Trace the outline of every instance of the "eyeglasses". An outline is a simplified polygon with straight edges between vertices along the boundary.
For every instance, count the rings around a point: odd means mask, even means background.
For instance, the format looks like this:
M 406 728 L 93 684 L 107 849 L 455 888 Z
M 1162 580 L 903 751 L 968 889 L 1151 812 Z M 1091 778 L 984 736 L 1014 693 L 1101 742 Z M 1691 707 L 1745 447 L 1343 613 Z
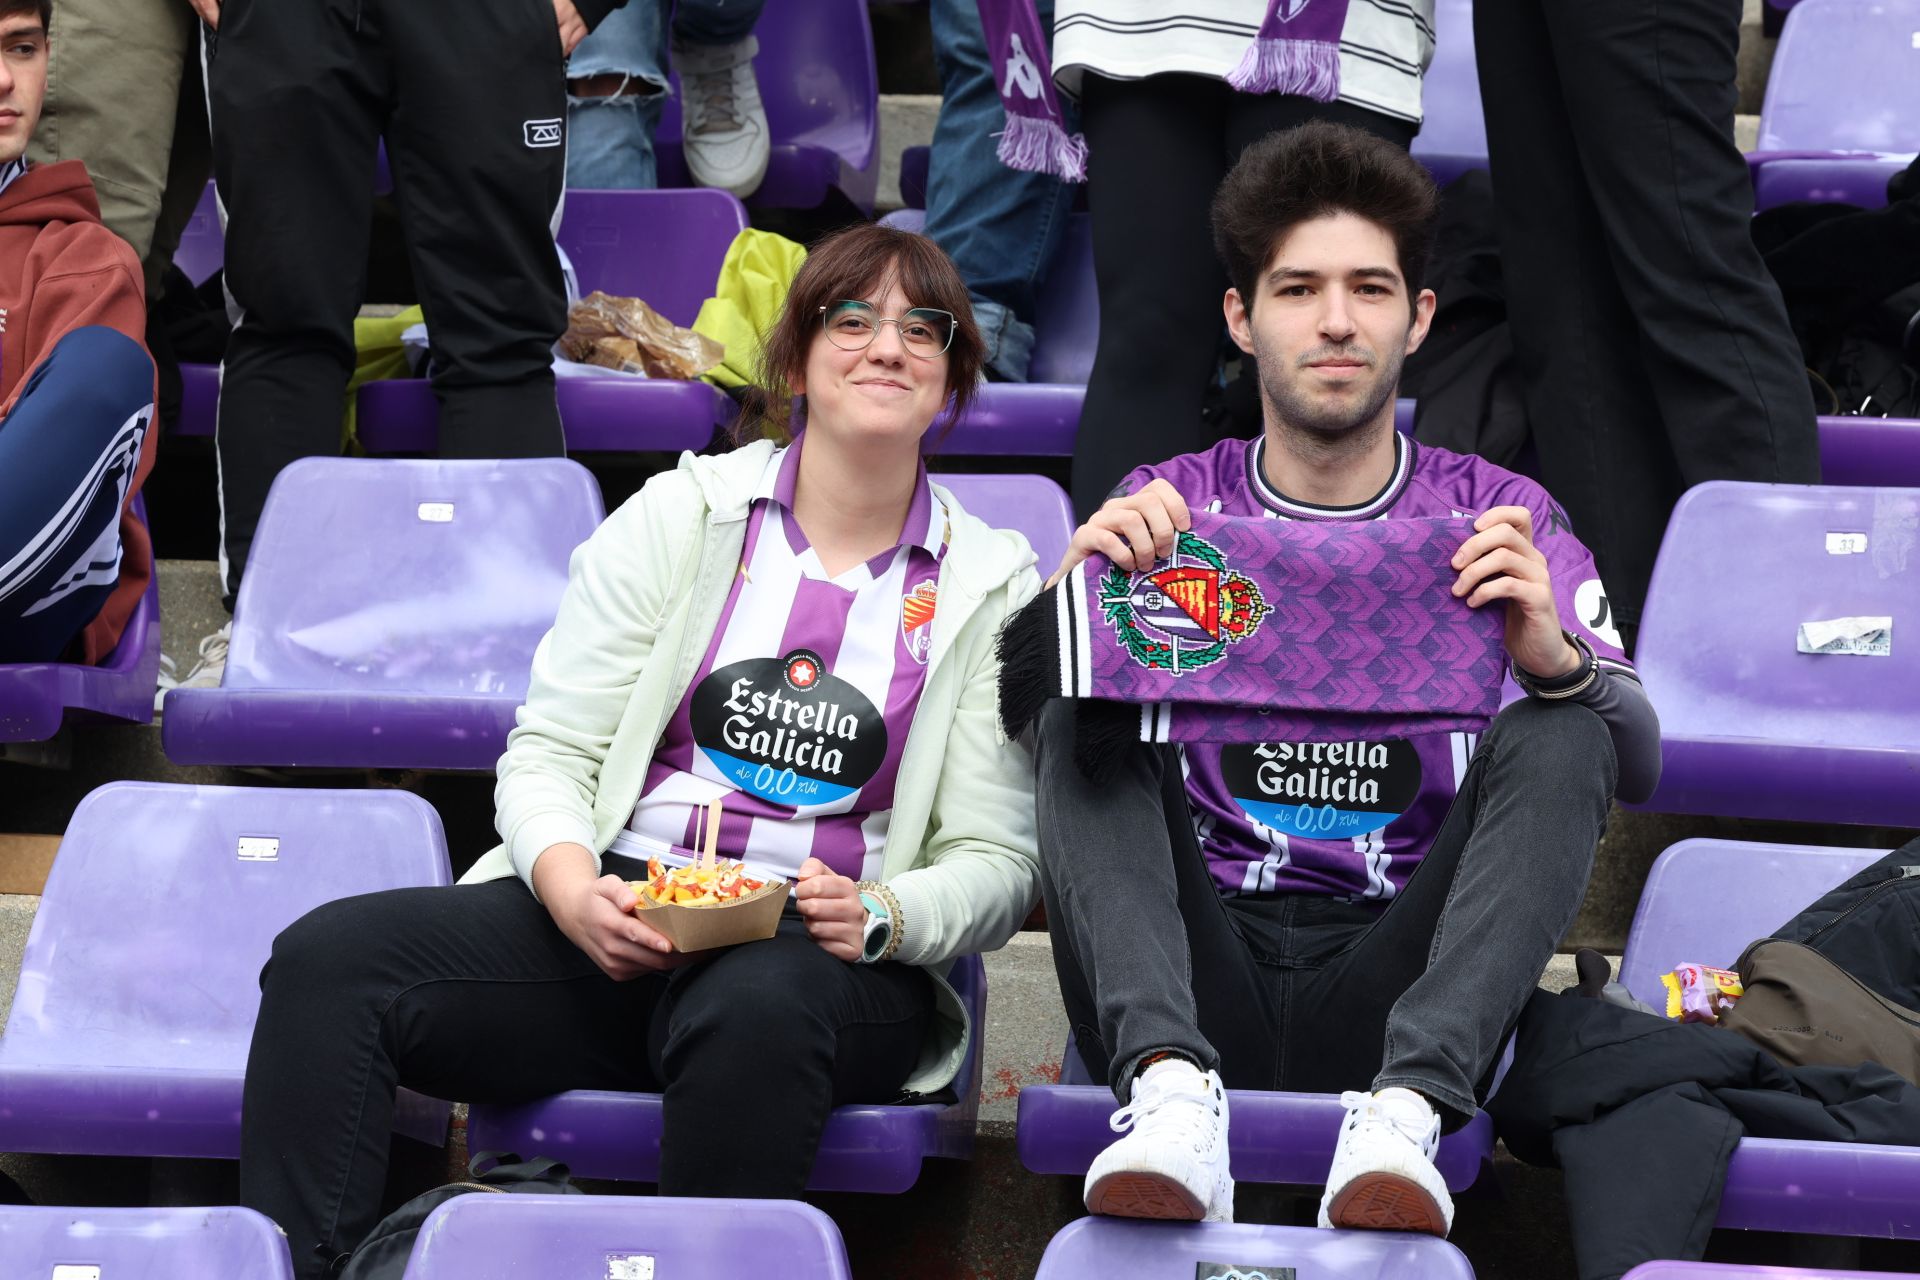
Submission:
M 955 316 L 948 311 L 932 308 L 912 308 L 900 319 L 881 317 L 869 303 L 852 300 L 842 300 L 820 308 L 823 330 L 834 345 L 846 350 L 861 350 L 870 345 L 883 324 L 894 325 L 904 347 L 910 354 L 923 359 L 937 358 L 949 349 L 957 324 Z

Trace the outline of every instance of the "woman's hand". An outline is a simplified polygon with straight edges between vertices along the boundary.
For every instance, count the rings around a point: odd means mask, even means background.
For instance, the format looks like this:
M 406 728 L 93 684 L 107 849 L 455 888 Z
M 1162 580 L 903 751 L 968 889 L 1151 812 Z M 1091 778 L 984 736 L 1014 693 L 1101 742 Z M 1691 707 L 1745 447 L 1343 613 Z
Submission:
M 610 874 L 595 878 L 591 854 L 581 845 L 561 843 L 543 852 L 534 867 L 535 888 L 558 928 L 606 974 L 618 982 L 672 969 L 686 962 L 687 956 L 675 951 L 671 942 L 632 914 L 639 897 L 625 880 Z
M 806 925 L 810 937 L 830 954 L 847 962 L 857 961 L 862 953 L 866 911 L 860 899 L 856 882 L 835 873 L 820 859 L 808 858 L 800 867 L 795 892 L 798 910 Z

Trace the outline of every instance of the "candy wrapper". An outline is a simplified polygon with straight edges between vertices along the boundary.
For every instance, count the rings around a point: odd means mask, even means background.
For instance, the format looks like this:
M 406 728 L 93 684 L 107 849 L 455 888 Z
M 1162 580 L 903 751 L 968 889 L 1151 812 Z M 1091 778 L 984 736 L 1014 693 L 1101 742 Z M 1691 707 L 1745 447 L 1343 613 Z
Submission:
M 1732 1008 L 1743 993 L 1742 981 L 1735 972 L 1694 964 L 1684 964 L 1662 978 L 1667 994 L 1666 1017 L 1684 1022 L 1717 1023 L 1720 1014 Z
M 561 347 L 570 360 L 655 378 L 691 380 L 722 363 L 725 348 L 703 335 L 675 325 L 639 299 L 615 297 L 596 290 L 573 305 L 569 313 L 569 326 L 561 339 Z

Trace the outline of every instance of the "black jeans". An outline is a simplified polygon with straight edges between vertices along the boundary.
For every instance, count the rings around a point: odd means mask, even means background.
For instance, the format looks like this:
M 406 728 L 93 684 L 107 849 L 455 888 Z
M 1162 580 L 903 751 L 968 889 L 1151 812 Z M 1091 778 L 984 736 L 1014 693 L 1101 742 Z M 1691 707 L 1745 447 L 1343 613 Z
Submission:
M 1435 1101 L 1449 1131 L 1470 1120 L 1518 1013 L 1579 908 L 1615 786 L 1614 752 L 1604 723 L 1585 707 L 1525 700 L 1504 709 L 1484 735 L 1452 808 L 1404 891 L 1383 910 L 1319 896 L 1222 897 L 1211 880 L 1194 835 L 1178 761 L 1168 749 L 1137 743 L 1110 786 L 1090 784 L 1073 762 L 1070 704 L 1058 699 L 1044 711 L 1039 729 L 1037 805 L 1044 891 L 1063 1001 L 1083 1060 L 1126 1102 L 1139 1060 L 1156 1050 L 1177 1050 L 1220 1072 L 1229 1088 L 1323 1092 L 1396 1086 L 1415 1089 Z
M 1226 331 L 1221 298 L 1229 282 L 1213 247 L 1209 211 L 1215 191 L 1247 145 L 1272 132 L 1315 120 L 1330 120 L 1364 129 L 1405 147 L 1415 126 L 1362 108 L 1286 95 L 1249 95 L 1236 92 L 1219 79 L 1169 73 L 1124 82 L 1088 73 L 1084 80 L 1082 118 L 1090 153 L 1088 192 L 1100 310 L 1100 336 L 1075 442 L 1071 493 L 1079 519 L 1096 510 L 1123 476 L 1135 467 L 1209 446 L 1201 416 L 1203 397 Z
M 1752 197 L 1747 167 L 1733 141 L 1740 0 L 1615 0 L 1575 5 L 1550 0 L 1487 0 L 1474 6 L 1474 29 L 1496 197 L 1508 315 L 1544 481 L 1598 560 L 1615 618 L 1635 628 L 1672 504 L 1687 487 L 1712 479 L 1811 484 L 1819 480 L 1816 423 L 1804 363 L 1779 293 L 1751 240 Z
M 794 1198 L 805 1188 L 827 1114 L 835 1104 L 893 1098 L 915 1065 L 933 1009 L 932 979 L 909 965 L 847 965 L 816 945 L 790 910 L 774 939 L 731 948 L 666 976 L 613 982 L 564 936 L 521 881 L 509 879 L 468 886 L 398 890 L 334 901 L 311 912 L 279 935 L 262 978 L 263 996 L 245 1077 L 239 1199 L 286 1230 L 300 1280 L 323 1276 L 375 1226 L 384 1189 L 396 1087 L 469 1103 L 513 1103 L 572 1089 L 664 1090 L 660 1191 L 667 1195 Z
M 364 299 L 376 149 L 385 136 L 410 262 L 432 338 L 442 457 L 459 458 L 558 456 L 564 449 L 551 369 L 551 348 L 566 326 L 566 297 L 553 235 L 564 187 L 565 69 L 552 6 L 537 0 L 464 0 L 456 22 L 443 6 L 395 0 L 225 0 L 217 35 L 208 38 L 208 86 L 216 186 L 226 213 L 225 283 L 240 312 L 224 361 L 217 428 L 225 591 L 236 594 L 268 488 L 283 466 L 301 457 L 338 453 L 343 390 L 355 364 L 354 317 Z

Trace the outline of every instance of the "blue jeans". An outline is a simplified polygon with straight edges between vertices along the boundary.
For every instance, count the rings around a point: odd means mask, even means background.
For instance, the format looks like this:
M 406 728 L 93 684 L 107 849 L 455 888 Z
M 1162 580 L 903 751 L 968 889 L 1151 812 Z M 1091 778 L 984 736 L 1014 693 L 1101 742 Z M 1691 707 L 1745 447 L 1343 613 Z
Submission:
M 1036 289 L 1057 252 L 1073 197 L 1073 186 L 1048 175 L 1016 171 L 1003 166 L 995 154 L 1004 116 L 975 0 L 931 0 L 931 24 L 943 99 L 932 146 L 925 231 L 952 258 L 969 288 L 976 320 L 987 343 L 989 372 L 1006 381 L 1026 381 L 1033 344 Z M 1037 10 L 1044 29 L 1052 30 L 1054 0 L 1039 0 Z M 1068 128 L 1078 127 L 1069 109 Z
M 622 73 L 651 91 L 607 97 L 569 96 L 567 184 L 570 188 L 609 189 L 651 189 L 658 185 L 652 141 L 660 120 L 668 85 L 667 70 L 668 0 L 630 0 L 625 7 L 615 10 L 578 46 L 568 62 L 569 78 Z M 679 0 L 671 20 L 674 43 L 701 45 L 733 44 L 751 34 L 766 0 Z

